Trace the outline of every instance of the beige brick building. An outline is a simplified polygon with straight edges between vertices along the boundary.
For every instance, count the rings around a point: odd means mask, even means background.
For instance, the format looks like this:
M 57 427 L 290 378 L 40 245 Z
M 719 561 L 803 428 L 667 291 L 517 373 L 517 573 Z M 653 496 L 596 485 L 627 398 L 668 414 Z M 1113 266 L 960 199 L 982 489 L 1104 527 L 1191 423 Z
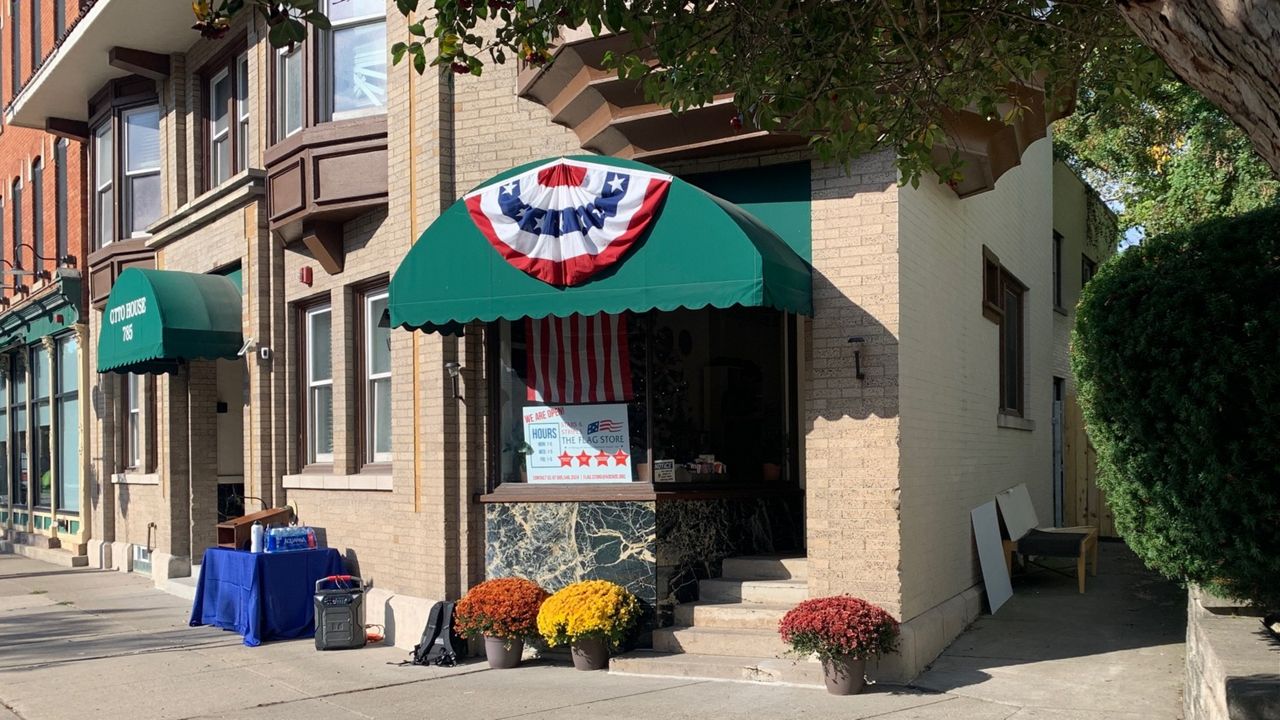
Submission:
M 12 124 L 79 131 L 89 155 L 89 354 L 95 409 L 86 435 L 92 564 L 151 574 L 161 586 L 193 572 L 222 518 L 286 504 L 372 586 L 367 611 L 397 645 L 413 646 L 431 601 L 457 597 L 485 577 L 519 573 L 554 587 L 581 577 L 607 577 L 631 587 L 652 610 L 641 643 L 672 652 L 760 659 L 778 651 L 771 616 L 802 597 L 851 592 L 882 605 L 905 622 L 903 648 L 877 670 L 883 677 L 911 678 L 981 611 L 979 580 L 968 511 L 1013 484 L 1027 483 L 1042 519 L 1055 517 L 1052 415 L 1070 313 L 1054 315 L 1054 227 L 1073 221 L 1054 196 L 1075 178 L 1054 168 L 1045 132 L 1020 134 L 1021 166 L 983 170 L 985 187 L 900 186 L 891 155 L 881 152 L 845 167 L 824 165 L 793 139 L 729 131 L 725 105 L 684 116 L 621 114 L 602 121 L 593 89 L 574 97 L 559 70 L 583 61 L 569 50 L 545 73 L 493 66 L 480 78 L 417 73 L 390 64 L 385 45 L 407 32 L 393 2 L 354 2 L 334 12 L 335 28 L 289 50 L 271 49 L 261 20 L 241 17 L 220 40 L 191 33 L 189 11 L 131 0 L 99 0 L 86 10 L 8 112 Z M 536 314 L 483 309 L 512 297 L 498 264 L 493 298 L 461 299 L 446 333 L 393 327 L 405 303 L 452 298 L 403 271 L 414 262 L 448 281 L 474 267 L 431 267 L 433 254 L 452 242 L 487 262 L 502 262 L 475 228 L 443 235 L 457 199 L 514 167 L 599 152 L 642 162 L 675 178 L 653 233 L 684 199 L 725 214 L 702 190 L 741 206 L 777 261 L 806 268 L 804 301 L 717 302 L 694 293 L 671 307 L 656 281 L 642 294 L 655 299 L 609 312 L 627 318 L 631 396 L 624 397 L 632 483 L 537 483 L 519 409 L 534 407 Z M 115 283 L 179 277 L 241 298 L 231 317 L 239 347 L 206 345 L 118 363 Z M 610 274 L 559 293 L 574 318 L 592 314 L 573 302 L 649 263 L 656 278 L 700 272 L 676 257 L 651 257 L 660 240 L 650 236 Z M 737 628 L 700 619 L 705 606 L 748 603 L 757 625 Z M 797 558 L 777 566 L 732 560 L 761 553 Z M 660 239 L 677 249 L 715 240 L 693 234 Z M 628 669 L 661 673 L 664 666 L 643 655 Z M 604 165 L 598 172 L 644 172 L 635 165 Z

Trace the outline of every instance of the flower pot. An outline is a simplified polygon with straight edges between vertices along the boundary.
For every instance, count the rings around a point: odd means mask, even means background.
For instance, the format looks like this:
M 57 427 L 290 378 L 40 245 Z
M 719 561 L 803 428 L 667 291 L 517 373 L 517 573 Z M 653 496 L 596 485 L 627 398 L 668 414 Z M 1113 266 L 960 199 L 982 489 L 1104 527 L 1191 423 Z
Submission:
M 507 641 L 502 638 L 484 636 L 484 643 L 486 656 L 491 669 L 510 669 L 519 665 L 522 657 L 524 642 L 523 638 L 510 641 L 510 648 L 506 646 Z
M 589 671 L 606 669 L 608 665 L 609 653 L 606 641 L 602 638 L 594 637 L 575 639 L 571 644 L 571 655 L 574 665 L 577 670 Z
M 832 694 L 839 695 L 859 694 L 864 688 L 865 659 L 846 656 L 839 656 L 822 661 L 824 680 L 827 691 Z

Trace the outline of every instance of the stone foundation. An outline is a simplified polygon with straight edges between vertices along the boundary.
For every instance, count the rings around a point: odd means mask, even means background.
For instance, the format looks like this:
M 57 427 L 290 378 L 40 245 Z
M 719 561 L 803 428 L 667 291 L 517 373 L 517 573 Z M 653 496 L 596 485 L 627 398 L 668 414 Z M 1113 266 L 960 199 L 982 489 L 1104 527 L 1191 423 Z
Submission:
M 1266 633 L 1257 613 L 1246 607 L 1210 596 L 1197 589 L 1189 593 L 1186 653 L 1187 672 L 1184 693 L 1184 711 L 1186 720 L 1269 720 L 1280 717 L 1280 640 Z

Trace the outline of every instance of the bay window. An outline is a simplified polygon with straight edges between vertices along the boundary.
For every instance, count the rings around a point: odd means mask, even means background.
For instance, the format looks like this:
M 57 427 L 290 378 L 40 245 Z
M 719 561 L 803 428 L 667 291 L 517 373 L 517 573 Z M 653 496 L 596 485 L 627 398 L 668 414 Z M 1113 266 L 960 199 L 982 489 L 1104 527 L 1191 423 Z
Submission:
M 114 157 L 113 126 L 107 121 L 93 132 L 94 157 L 93 184 L 93 227 L 100 247 L 108 245 L 115 240 L 114 221 Z
M 283 48 L 277 51 L 276 74 L 277 93 L 275 125 L 276 129 L 276 140 L 282 140 L 301 130 L 304 124 L 304 45 L 299 44 L 289 48 Z
M 333 437 L 331 311 L 328 304 L 305 309 L 303 316 L 304 378 L 305 386 L 304 401 L 306 464 L 333 463 Z
M 361 320 L 363 329 L 362 396 L 361 408 L 365 418 L 362 423 L 364 459 L 366 463 L 386 463 L 391 461 L 391 390 L 390 325 L 388 315 L 388 296 L 386 288 L 363 295 Z
M 147 106 L 124 111 L 121 115 L 121 122 L 124 132 L 122 152 L 124 163 L 122 168 L 123 182 L 123 236 L 130 237 L 145 233 L 146 228 L 160 218 L 162 201 L 161 192 L 161 150 L 159 132 L 159 106 Z
M 328 4 L 328 16 L 332 25 L 328 38 L 324 77 L 328 79 L 325 97 L 329 119 L 340 119 L 384 111 L 386 102 L 386 6 L 383 0 L 330 0 Z
M 236 140 L 236 170 L 242 170 L 248 167 L 249 119 L 250 108 L 249 103 L 249 90 L 248 57 L 247 53 L 241 53 L 237 58 L 235 64 L 236 88 L 235 94 Z

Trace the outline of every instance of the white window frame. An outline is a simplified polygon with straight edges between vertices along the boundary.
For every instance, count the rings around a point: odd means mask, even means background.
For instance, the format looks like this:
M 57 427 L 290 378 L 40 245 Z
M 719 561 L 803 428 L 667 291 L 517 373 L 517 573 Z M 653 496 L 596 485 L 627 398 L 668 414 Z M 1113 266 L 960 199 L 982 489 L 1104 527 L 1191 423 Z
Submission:
M 150 167 L 131 170 L 128 166 L 128 151 L 130 142 L 128 118 L 134 115 L 153 112 L 160 114 L 159 104 L 150 104 L 123 110 L 120 114 L 120 121 L 122 140 L 115 149 L 118 153 L 123 189 L 120 203 L 123 210 L 123 219 L 128 237 L 147 236 L 146 228 L 132 228 L 134 199 L 133 190 L 133 181 L 142 178 L 161 175 L 163 160 L 163 147 L 157 155 L 160 161 L 154 168 Z M 161 192 L 164 186 L 159 185 Z
M 301 131 L 305 125 L 306 107 L 305 57 L 302 44 L 297 44 L 291 48 L 281 48 L 276 51 L 275 87 L 276 103 L 275 133 L 277 142 Z M 298 115 L 296 125 L 291 127 L 288 121 L 288 88 L 289 78 L 287 70 L 289 61 L 295 55 L 298 59 L 298 73 L 297 78 L 299 97 Z
M 225 126 L 220 132 L 216 127 L 215 114 L 219 109 L 214 106 L 214 101 L 217 96 L 216 88 L 220 82 L 227 82 L 228 101 L 233 105 L 236 90 L 234 81 L 228 68 L 224 68 L 208 79 L 206 90 L 210 105 L 208 125 L 209 129 L 208 152 L 210 166 L 209 171 L 209 179 L 211 188 L 219 186 L 233 175 L 236 159 L 232 152 L 235 148 L 228 148 L 227 157 L 228 167 L 220 167 L 218 147 L 223 143 L 232 144 L 232 124 L 237 122 L 230 107 L 221 108 L 225 115 Z
M 94 163 L 93 192 L 93 216 L 94 224 L 93 231 L 99 247 L 105 247 L 116 240 L 114 177 L 116 146 L 114 129 L 111 120 L 109 119 L 93 131 L 93 155 Z M 102 155 L 102 147 L 104 137 L 111 145 L 105 164 Z M 103 202 L 103 196 L 109 192 L 111 198 L 110 202 Z M 104 223 L 108 226 L 109 232 L 104 233 Z M 105 182 L 101 180 L 104 176 L 105 166 Z
M 386 372 L 377 373 L 373 372 L 373 344 L 375 340 L 375 330 L 380 319 L 373 312 L 374 302 L 388 299 L 387 288 L 364 295 L 364 369 L 363 390 L 365 395 L 364 410 L 366 415 L 365 422 L 365 457 L 372 463 L 388 463 L 392 461 L 392 452 L 376 452 L 377 440 L 375 429 L 378 410 L 376 403 L 377 394 L 374 390 L 376 383 L 382 381 L 390 383 L 391 375 L 391 366 L 389 362 Z
M 322 79 L 322 106 L 324 111 L 322 117 L 326 117 L 330 120 L 340 120 L 386 113 L 386 92 L 384 88 L 383 105 L 343 111 L 335 111 L 335 71 L 334 55 L 336 47 L 333 36 L 344 30 L 377 24 L 386 25 L 386 16 L 385 12 L 376 12 L 332 22 L 331 28 L 324 36 L 324 47 L 321 57 L 321 71 L 318 76 Z M 335 0 L 327 0 L 326 9 L 332 17 L 331 7 Z M 381 49 L 385 56 L 386 46 Z
M 250 114 L 248 84 L 249 71 L 248 62 L 248 55 L 246 51 L 238 56 L 235 63 L 234 98 L 236 113 L 235 119 L 237 139 L 236 146 L 235 167 L 242 171 L 248 167 L 248 145 L 250 138 L 249 130 Z
M 143 377 L 135 373 L 129 373 L 126 377 L 125 388 L 126 430 L 125 465 L 127 469 L 140 469 L 142 465 L 142 402 L 145 391 L 143 384 Z
M 329 353 L 332 357 L 332 311 L 330 305 L 324 304 L 309 308 L 305 311 L 305 346 L 304 351 L 306 364 L 307 404 L 306 432 L 307 458 L 308 464 L 332 463 L 334 458 L 332 448 L 326 453 L 319 452 L 316 447 L 317 427 L 317 412 L 318 404 L 316 400 L 317 388 L 329 387 L 332 399 L 333 374 L 331 365 L 328 379 L 316 380 L 314 374 L 314 322 L 319 315 L 327 315 L 329 319 L 330 337 Z M 329 415 L 330 434 L 333 435 L 333 419 L 332 404 L 330 404 Z

